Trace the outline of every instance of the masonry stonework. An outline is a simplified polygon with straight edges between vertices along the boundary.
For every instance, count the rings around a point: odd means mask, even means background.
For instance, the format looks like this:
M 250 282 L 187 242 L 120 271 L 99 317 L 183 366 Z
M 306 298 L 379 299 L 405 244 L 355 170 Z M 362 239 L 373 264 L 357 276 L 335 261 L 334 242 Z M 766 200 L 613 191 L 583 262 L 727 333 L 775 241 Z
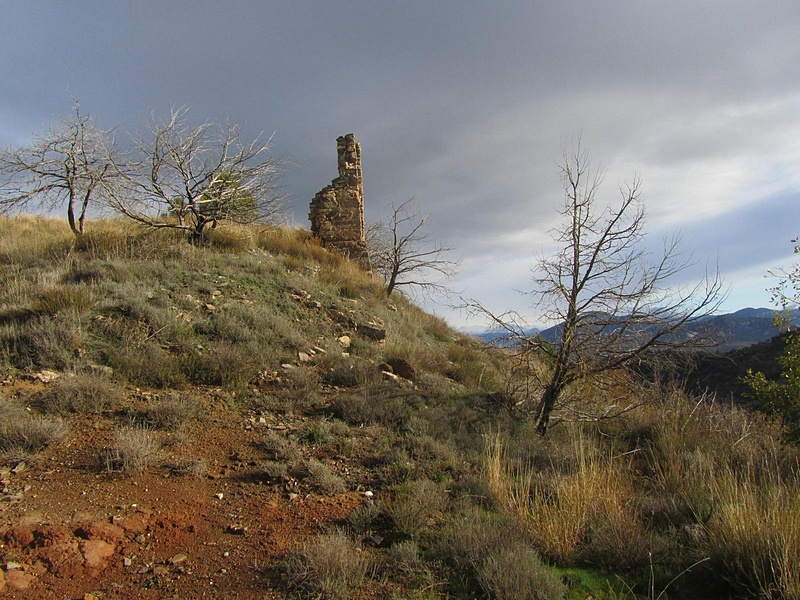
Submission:
M 361 149 L 352 132 L 337 139 L 338 170 L 339 176 L 315 195 L 311 202 L 309 216 L 312 234 L 319 238 L 323 247 L 336 252 L 357 263 L 365 269 L 370 270 L 370 263 L 365 236 L 363 186 L 361 167 Z

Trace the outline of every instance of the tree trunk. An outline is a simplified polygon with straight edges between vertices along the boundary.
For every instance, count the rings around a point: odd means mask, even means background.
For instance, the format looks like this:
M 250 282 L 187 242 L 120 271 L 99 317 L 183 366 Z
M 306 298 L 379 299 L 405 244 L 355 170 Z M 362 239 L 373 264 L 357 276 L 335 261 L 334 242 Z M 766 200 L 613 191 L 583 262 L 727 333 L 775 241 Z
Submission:
M 542 395 L 536 410 L 536 431 L 542 436 L 546 435 L 549 422 L 550 415 L 561 392 L 564 386 L 557 382 L 549 384 L 545 389 Z
M 391 296 L 392 292 L 395 287 L 398 273 L 396 268 L 393 268 L 391 275 L 387 284 L 387 296 Z
M 68 201 L 67 214 L 68 222 L 70 227 L 72 231 L 76 236 L 80 236 L 82 232 L 79 228 L 75 218 L 74 209 L 74 202 L 71 197 Z

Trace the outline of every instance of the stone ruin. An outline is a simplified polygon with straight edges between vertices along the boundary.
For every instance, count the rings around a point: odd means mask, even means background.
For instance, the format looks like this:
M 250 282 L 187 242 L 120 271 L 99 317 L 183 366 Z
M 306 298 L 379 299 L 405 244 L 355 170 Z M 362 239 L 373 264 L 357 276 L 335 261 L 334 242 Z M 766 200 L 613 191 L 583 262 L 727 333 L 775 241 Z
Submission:
M 338 253 L 355 262 L 367 271 L 371 269 L 365 234 L 363 188 L 360 145 L 351 133 L 337 139 L 338 168 L 339 176 L 316 194 L 311 202 L 309 216 L 312 234 L 320 239 L 322 246 L 327 249 Z

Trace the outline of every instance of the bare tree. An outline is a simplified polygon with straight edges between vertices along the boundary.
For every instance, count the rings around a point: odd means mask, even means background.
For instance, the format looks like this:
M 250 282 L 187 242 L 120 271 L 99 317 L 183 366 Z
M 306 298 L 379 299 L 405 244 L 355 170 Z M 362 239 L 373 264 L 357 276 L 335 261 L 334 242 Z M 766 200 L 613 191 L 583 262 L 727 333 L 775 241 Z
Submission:
M 264 139 L 259 137 L 249 142 L 242 141 L 239 125 L 228 122 L 223 127 L 208 121 L 196 126 L 189 125 L 186 109 L 173 109 L 167 122 L 154 117 L 148 126 L 148 138 L 134 140 L 139 158 L 126 164 L 115 162 L 118 173 L 126 183 L 126 191 L 110 195 L 110 204 L 115 210 L 132 219 L 153 228 L 173 228 L 187 231 L 193 244 L 201 242 L 207 227 L 214 227 L 221 221 L 229 221 L 242 224 L 273 220 L 283 209 L 284 194 L 277 184 L 286 163 L 285 157 L 270 155 L 271 138 Z
M 30 145 L 13 149 L 8 149 L 0 153 L 0 211 L 7 212 L 32 208 L 48 211 L 66 207 L 66 217 L 76 237 L 84 232 L 84 224 L 90 204 L 104 191 L 113 187 L 116 173 L 112 166 L 115 156 L 114 144 L 109 132 L 99 129 L 93 119 L 81 112 L 79 104 L 75 102 L 73 115 L 63 118 L 59 124 L 51 127 L 43 134 L 34 137 Z
M 454 249 L 439 243 L 430 241 L 429 235 L 424 229 L 428 216 L 415 211 L 409 212 L 413 198 L 398 205 L 390 204 L 391 212 L 388 223 L 373 223 L 368 227 L 367 242 L 373 267 L 385 279 L 387 295 L 391 295 L 396 288 L 409 287 L 430 291 L 447 289 L 444 285 L 432 279 L 437 274 L 446 278 L 453 277 L 460 261 L 447 258 Z
M 528 334 L 508 315 L 493 315 L 477 303 L 471 303 L 471 307 L 486 315 L 518 341 L 521 352 L 538 352 L 549 360 L 550 368 L 542 372 L 541 392 L 533 414 L 539 434 L 546 434 L 551 415 L 566 387 L 577 380 L 586 379 L 609 383 L 621 368 L 637 358 L 660 349 L 698 346 L 703 340 L 688 333 L 685 328 L 717 310 L 724 296 L 720 275 L 706 275 L 701 282 L 689 287 L 670 286 L 680 273 L 693 264 L 692 259 L 680 253 L 677 238 L 666 240 L 662 251 L 653 261 L 644 248 L 644 211 L 639 200 L 640 184 L 638 179 L 621 190 L 622 200 L 616 208 L 602 209 L 596 195 L 604 174 L 593 170 L 578 141 L 572 150 L 563 147 L 563 161 L 560 167 L 564 190 L 563 223 L 552 235 L 562 248 L 552 256 L 541 258 L 536 269 L 534 294 L 545 318 L 560 323 L 559 339 L 553 345 Z

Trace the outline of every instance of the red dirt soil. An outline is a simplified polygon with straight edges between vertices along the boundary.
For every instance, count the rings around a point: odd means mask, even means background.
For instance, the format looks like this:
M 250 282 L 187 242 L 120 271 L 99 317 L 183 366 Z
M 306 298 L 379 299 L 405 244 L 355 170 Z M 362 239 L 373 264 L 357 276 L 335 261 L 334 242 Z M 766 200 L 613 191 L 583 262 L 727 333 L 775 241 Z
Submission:
M 119 417 L 99 415 L 72 418 L 70 436 L 30 459 L 0 472 L 0 598 L 116 599 L 153 598 L 286 598 L 279 565 L 286 555 L 328 525 L 343 525 L 346 515 L 365 501 L 363 490 L 334 495 L 315 495 L 293 480 L 276 485 L 265 484 L 257 477 L 259 461 L 265 460 L 256 443 L 271 429 L 283 433 L 302 427 L 304 417 L 248 415 L 230 407 L 210 390 L 191 390 L 197 393 L 207 415 L 161 452 L 162 463 L 134 476 L 106 472 L 102 463 L 102 449 L 109 444 Z M 164 463 L 190 459 L 206 466 L 197 475 L 173 475 Z M 327 463 L 346 478 L 349 490 L 359 489 L 354 473 L 340 463 Z M 8 395 L 20 392 L 11 385 L 2 391 Z M 385 592 L 376 591 L 371 597 L 382 597 Z

